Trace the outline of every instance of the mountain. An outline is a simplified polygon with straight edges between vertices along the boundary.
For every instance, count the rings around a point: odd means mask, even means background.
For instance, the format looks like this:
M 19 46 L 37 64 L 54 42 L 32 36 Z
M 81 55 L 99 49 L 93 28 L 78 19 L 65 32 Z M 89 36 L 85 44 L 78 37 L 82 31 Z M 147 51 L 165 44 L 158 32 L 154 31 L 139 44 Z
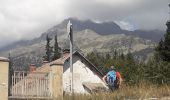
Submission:
M 115 50 L 117 50 L 120 52 L 124 52 L 125 54 L 129 51 L 133 52 L 137 54 L 141 54 L 140 51 L 142 51 L 143 55 L 147 55 L 147 54 L 152 52 L 152 50 L 155 46 L 157 41 L 163 36 L 162 31 L 156 31 L 158 30 L 150 31 L 137 30 L 133 31 L 123 30 L 116 24 L 117 23 L 111 22 L 96 23 L 90 20 L 84 20 L 84 21 L 73 18 L 70 18 L 63 21 L 59 24 L 49 29 L 45 32 L 38 38 L 36 38 L 32 40 L 23 41 L 19 41 L 17 42 L 0 49 L 0 55 L 3 56 L 8 56 L 9 51 L 11 54 L 12 58 L 13 56 L 15 69 L 19 70 L 23 70 L 25 67 L 26 69 L 29 64 L 34 63 L 38 65 L 36 66 L 40 66 L 42 62 L 42 58 L 45 53 L 46 36 L 47 34 L 51 37 L 53 37 L 57 34 L 58 36 L 59 46 L 63 48 L 68 48 L 69 46 L 69 41 L 66 28 L 69 20 L 73 23 L 74 35 L 74 39 L 75 47 L 80 50 L 85 54 L 92 51 L 111 53 Z M 150 51 L 146 53 L 147 52 L 143 52 L 147 50 L 148 48 Z M 54 40 L 51 42 L 54 43 Z
M 133 34 L 135 36 L 142 38 L 151 40 L 155 42 L 159 42 L 161 38 L 163 38 L 165 32 L 164 31 L 156 30 L 152 30 L 148 31 L 144 30 L 136 30 L 134 31 L 133 31 L 131 35 Z
M 165 32 L 160 30 L 138 30 L 130 31 L 121 29 L 121 27 L 115 23 L 113 22 L 109 22 L 97 23 L 90 20 L 84 20 L 84 21 L 76 19 L 77 18 L 70 18 L 65 20 L 60 24 L 55 27 L 61 29 L 65 27 L 68 27 L 66 26 L 69 20 L 70 20 L 73 25 L 74 25 L 73 28 L 74 26 L 74 31 L 82 31 L 86 29 L 92 30 L 100 35 L 104 35 L 117 34 L 123 34 L 136 36 L 144 39 L 148 39 L 154 41 L 154 42 L 158 42 L 163 36 Z
M 84 21 L 76 19 L 77 18 L 70 18 L 66 19 L 59 24 L 53 27 L 46 31 L 47 32 L 42 33 L 41 37 L 37 38 L 34 39 L 30 41 L 26 40 L 18 41 L 9 45 L 6 46 L 2 48 L 0 48 L 0 52 L 5 51 L 7 51 L 18 46 L 30 45 L 39 42 L 43 41 L 47 38 L 46 37 L 47 34 L 52 37 L 56 34 L 59 36 L 60 36 L 67 33 L 66 29 L 68 21 L 70 20 L 73 24 L 74 30 L 75 32 L 82 31 L 86 29 L 92 30 L 98 34 L 101 35 L 121 34 L 130 35 L 142 38 L 142 39 L 146 39 L 150 40 L 154 42 L 159 42 L 159 41 L 163 36 L 165 32 L 164 31 L 156 30 L 147 30 L 149 31 L 143 30 L 137 30 L 133 31 L 123 30 L 117 24 L 113 22 L 109 22 L 97 23 L 90 20 L 84 20 Z
M 70 19 L 64 20 L 62 24 L 67 23 L 68 23 L 69 20 L 71 21 L 74 26 L 73 26 L 75 31 L 81 31 L 87 29 L 88 29 L 92 30 L 101 35 L 109 35 L 114 33 L 119 34 L 123 33 L 122 32 L 121 28 L 115 23 L 114 22 L 110 22 L 96 23 L 90 20 L 81 21 L 79 20 L 70 18 Z

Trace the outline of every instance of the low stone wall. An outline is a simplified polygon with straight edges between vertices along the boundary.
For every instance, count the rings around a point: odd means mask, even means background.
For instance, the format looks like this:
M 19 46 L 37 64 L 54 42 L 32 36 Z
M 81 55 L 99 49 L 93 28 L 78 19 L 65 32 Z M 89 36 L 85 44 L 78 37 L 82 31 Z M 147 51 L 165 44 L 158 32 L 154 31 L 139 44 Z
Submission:
M 27 100 L 29 99 L 34 100 L 32 99 L 41 100 L 62 100 L 63 98 L 63 63 L 55 63 L 49 64 L 51 70 L 49 74 L 51 75 L 50 83 L 51 88 L 50 89 L 52 93 L 52 97 L 44 98 L 30 97 L 32 98 L 23 98 L 20 96 L 14 98 L 10 97 L 7 96 L 9 96 L 8 93 L 9 85 L 8 87 L 9 81 L 9 60 L 7 58 L 1 57 L 0 58 L 0 100 Z

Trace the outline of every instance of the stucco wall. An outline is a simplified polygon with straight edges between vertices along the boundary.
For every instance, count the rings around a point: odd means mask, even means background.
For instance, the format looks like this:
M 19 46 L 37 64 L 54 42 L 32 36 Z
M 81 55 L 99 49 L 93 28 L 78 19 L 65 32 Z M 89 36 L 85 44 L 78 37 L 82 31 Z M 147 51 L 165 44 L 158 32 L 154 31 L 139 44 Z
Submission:
M 52 76 L 52 91 L 53 99 L 56 100 L 56 99 L 61 100 L 63 99 L 63 76 L 62 78 L 63 72 L 63 65 L 52 65 L 51 68 L 52 74 L 51 72 Z
M 100 83 L 104 84 L 102 80 L 94 73 L 89 69 L 85 63 L 83 63 L 81 59 L 80 60 L 78 56 L 73 56 L 74 61 L 73 62 L 74 78 L 74 82 L 73 80 L 74 86 L 74 92 L 77 93 L 87 93 L 82 84 L 83 82 L 96 83 Z M 65 92 L 69 92 L 70 90 L 70 75 L 69 60 L 65 62 L 64 67 L 63 82 L 64 90 Z
M 8 100 L 8 74 L 9 62 L 7 61 L 2 61 L 0 58 L 0 100 Z

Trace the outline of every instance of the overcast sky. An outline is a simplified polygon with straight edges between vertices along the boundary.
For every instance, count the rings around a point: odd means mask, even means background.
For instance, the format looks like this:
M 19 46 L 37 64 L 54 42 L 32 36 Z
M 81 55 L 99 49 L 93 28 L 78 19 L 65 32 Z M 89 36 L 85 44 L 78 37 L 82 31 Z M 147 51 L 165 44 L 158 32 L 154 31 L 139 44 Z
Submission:
M 169 16 L 170 7 L 168 9 L 169 0 L 0 0 L 0 47 L 7 44 L 18 40 L 25 39 L 31 39 L 40 36 L 42 32 L 46 31 L 46 30 L 62 21 L 64 19 L 70 17 L 75 17 L 82 20 L 86 19 L 90 19 L 98 22 L 109 21 L 113 21 L 120 25 L 123 28 L 129 30 L 140 29 L 144 29 L 148 30 L 155 29 L 164 30 L 166 29 L 165 24 Z

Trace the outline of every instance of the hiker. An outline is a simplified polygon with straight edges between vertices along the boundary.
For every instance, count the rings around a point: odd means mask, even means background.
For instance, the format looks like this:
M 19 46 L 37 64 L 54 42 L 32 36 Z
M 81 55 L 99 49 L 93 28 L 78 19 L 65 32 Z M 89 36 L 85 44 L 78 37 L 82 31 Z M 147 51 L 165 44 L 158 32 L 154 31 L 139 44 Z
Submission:
M 114 66 L 109 67 L 112 69 L 103 77 L 103 81 L 108 84 L 110 90 L 112 91 L 119 88 L 121 84 L 122 80 L 120 73 L 117 71 L 116 70 Z

